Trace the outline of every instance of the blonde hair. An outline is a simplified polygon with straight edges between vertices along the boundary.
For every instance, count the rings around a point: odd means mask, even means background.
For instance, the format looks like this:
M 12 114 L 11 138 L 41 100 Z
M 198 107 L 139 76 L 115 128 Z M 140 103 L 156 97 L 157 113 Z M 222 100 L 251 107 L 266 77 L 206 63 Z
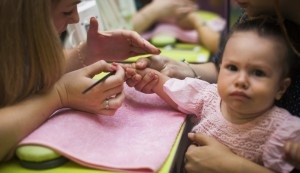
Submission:
M 0 7 L 0 75 L 0 108 L 20 101 L 33 95 L 41 93 L 50 89 L 61 76 L 63 72 L 64 60 L 63 50 L 60 41 L 59 36 L 53 24 L 50 12 L 51 4 L 51 0 L 0 0 Z

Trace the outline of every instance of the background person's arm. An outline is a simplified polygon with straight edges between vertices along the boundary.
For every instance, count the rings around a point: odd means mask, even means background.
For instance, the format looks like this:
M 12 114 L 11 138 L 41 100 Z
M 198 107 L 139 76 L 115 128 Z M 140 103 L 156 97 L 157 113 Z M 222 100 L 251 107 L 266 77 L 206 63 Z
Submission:
M 146 5 L 135 14 L 131 20 L 131 23 L 133 27 L 133 30 L 138 32 L 141 33 L 145 31 L 151 26 L 158 21 L 173 22 L 189 13 L 189 12 L 194 11 L 197 9 L 197 4 L 190 0 L 152 0 L 151 3 L 150 3 Z
M 192 12 L 187 15 L 187 17 L 183 19 L 188 21 L 193 29 L 194 28 L 197 32 L 200 46 L 201 45 L 202 45 L 209 50 L 214 54 L 219 50 L 219 48 L 221 37 L 221 32 L 213 30 L 213 29 L 208 26 L 197 12 Z
M 137 60 L 136 64 L 136 68 L 139 69 L 143 69 L 147 67 L 155 69 L 168 76 L 180 79 L 183 79 L 187 77 L 192 77 L 192 78 L 196 77 L 193 71 L 191 70 L 193 69 L 197 75 L 201 77 L 201 79 L 207 81 L 211 83 L 215 83 L 217 81 L 217 77 L 218 73 L 216 66 L 213 62 L 209 62 L 200 64 L 189 64 L 189 65 L 183 62 L 172 59 L 171 58 L 158 55 L 157 55 L 146 58 L 141 58 Z

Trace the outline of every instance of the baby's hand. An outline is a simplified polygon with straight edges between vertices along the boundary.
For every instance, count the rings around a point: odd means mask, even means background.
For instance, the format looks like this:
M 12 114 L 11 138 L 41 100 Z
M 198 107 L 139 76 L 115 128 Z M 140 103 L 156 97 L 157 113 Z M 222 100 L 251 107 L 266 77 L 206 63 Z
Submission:
M 138 70 L 139 74 L 143 77 L 142 78 L 135 86 L 135 89 L 144 93 L 154 93 L 154 88 L 158 85 L 159 79 L 159 72 L 153 69 L 147 68 L 143 70 Z
M 157 85 L 158 81 L 158 77 L 159 78 L 157 73 L 160 73 L 155 70 L 148 68 L 147 68 L 143 70 L 138 70 L 133 68 L 129 68 L 127 67 L 125 71 L 126 77 L 127 78 L 126 82 L 128 86 L 133 87 L 137 90 L 142 92 L 145 93 L 153 93 L 153 88 Z
M 142 78 L 143 77 L 139 74 L 138 74 L 136 69 L 134 68 L 129 67 L 125 67 L 125 78 L 126 82 L 130 87 L 134 87 L 136 83 L 140 81 Z

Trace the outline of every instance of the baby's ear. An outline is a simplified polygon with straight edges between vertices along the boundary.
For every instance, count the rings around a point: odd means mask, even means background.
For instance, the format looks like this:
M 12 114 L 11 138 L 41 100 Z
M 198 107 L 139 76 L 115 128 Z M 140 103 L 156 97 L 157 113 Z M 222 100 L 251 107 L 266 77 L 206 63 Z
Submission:
M 278 91 L 275 97 L 276 100 L 280 100 L 281 98 L 284 94 L 289 86 L 290 86 L 291 82 L 291 78 L 285 78 L 281 83 Z

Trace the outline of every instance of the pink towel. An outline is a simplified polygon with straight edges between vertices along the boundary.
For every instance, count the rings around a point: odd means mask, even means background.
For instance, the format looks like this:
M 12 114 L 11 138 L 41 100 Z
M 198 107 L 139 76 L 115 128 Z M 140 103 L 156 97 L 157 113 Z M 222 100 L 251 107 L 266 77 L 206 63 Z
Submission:
M 169 106 L 155 94 L 144 94 L 137 91 L 132 88 L 125 87 L 126 99 L 122 106 L 114 116 L 94 115 L 88 113 L 67 109 L 62 110 L 56 113 L 46 122 L 21 142 L 20 145 L 35 144 L 46 146 L 52 148 L 68 158 L 79 164 L 96 169 L 147 172 L 155 172 L 159 170 L 168 156 L 183 122 L 186 116 L 176 111 Z

